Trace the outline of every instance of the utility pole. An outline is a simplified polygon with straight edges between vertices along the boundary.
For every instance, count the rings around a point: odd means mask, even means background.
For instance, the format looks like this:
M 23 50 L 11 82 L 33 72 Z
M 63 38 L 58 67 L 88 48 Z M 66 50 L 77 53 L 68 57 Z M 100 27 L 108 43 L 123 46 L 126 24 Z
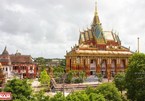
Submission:
M 137 38 L 138 40 L 138 48 L 137 52 L 139 53 L 139 37 Z
M 64 73 L 63 78 L 63 98 L 65 95 L 65 88 L 64 90 L 65 86 L 65 83 L 66 73 Z

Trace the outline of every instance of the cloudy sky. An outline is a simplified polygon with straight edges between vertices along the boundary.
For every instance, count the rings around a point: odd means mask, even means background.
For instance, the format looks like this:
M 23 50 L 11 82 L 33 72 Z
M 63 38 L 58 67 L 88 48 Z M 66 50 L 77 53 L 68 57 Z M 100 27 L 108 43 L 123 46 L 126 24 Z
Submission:
M 94 14 L 94 10 L 95 0 L 0 0 L 0 51 L 1 53 L 6 45 L 10 54 L 14 54 L 17 50 L 23 54 L 28 54 L 33 56 L 31 57 L 39 57 L 41 56 L 47 58 L 64 58 L 67 49 L 69 51 L 74 44 L 78 43 L 79 31 L 91 26 L 90 25 L 93 19 Z M 112 30 L 118 33 L 122 42 L 123 46 L 130 47 L 133 52 L 137 49 L 137 37 L 140 37 L 140 48 L 141 52 L 145 52 L 145 12 L 145 0 L 98 0 L 98 10 L 100 19 L 104 30 Z

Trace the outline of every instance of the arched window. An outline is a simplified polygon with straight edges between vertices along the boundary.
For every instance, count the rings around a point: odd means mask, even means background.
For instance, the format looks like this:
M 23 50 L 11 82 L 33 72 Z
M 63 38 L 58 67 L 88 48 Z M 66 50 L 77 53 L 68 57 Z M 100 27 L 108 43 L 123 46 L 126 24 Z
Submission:
M 121 67 L 120 65 L 121 69 L 123 69 L 125 68 L 125 60 L 123 60 L 125 59 L 121 60 Z
M 116 67 L 116 60 L 114 58 L 111 63 L 111 69 L 115 69 Z
M 106 69 L 107 65 L 107 61 L 105 60 L 103 60 L 101 64 L 101 69 Z
M 116 66 L 116 60 L 114 58 L 111 62 L 111 74 L 114 78 Z
M 102 60 L 101 65 L 101 72 L 103 76 L 104 74 L 104 77 L 107 77 L 107 70 L 106 72 L 107 66 L 107 60 L 103 59 L 105 60 Z

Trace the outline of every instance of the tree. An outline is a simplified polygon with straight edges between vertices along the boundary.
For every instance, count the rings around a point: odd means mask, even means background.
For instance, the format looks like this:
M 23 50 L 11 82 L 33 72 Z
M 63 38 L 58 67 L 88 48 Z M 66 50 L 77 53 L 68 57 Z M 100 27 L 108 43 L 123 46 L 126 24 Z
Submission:
M 116 86 L 119 90 L 119 92 L 120 90 L 122 95 L 122 91 L 125 90 L 125 74 L 123 73 L 117 73 L 119 74 L 115 75 L 114 80 L 114 82 Z
M 81 91 L 77 92 L 73 92 L 73 93 L 68 95 L 66 98 L 67 101 L 90 101 L 89 98 L 89 97 L 84 91 Z
M 48 75 L 46 70 L 45 69 L 41 72 L 39 80 L 42 85 L 46 85 L 50 86 L 50 79 L 49 75 Z
M 102 94 L 107 101 L 122 101 L 121 96 L 121 95 L 118 90 L 113 83 L 105 83 L 100 85 L 96 88 L 95 93 L 100 94 Z
M 133 54 L 129 60 L 129 63 L 125 78 L 126 82 L 127 94 L 128 98 L 132 100 L 133 101 L 144 101 L 145 97 L 145 54 L 140 53 L 137 53 Z
M 92 99 L 98 99 L 95 101 L 104 101 L 105 98 L 105 101 L 122 101 L 121 95 L 117 88 L 116 87 L 113 83 L 104 83 L 100 85 L 99 84 L 96 88 L 90 87 L 88 87 L 85 91 L 88 96 L 89 94 L 89 98 Z M 98 96 L 102 97 L 101 98 L 101 100 L 97 100 L 100 98 Z M 91 99 L 90 101 L 92 101 Z M 92 93 L 94 94 L 91 94 Z
M 60 62 L 60 67 L 61 65 L 64 69 L 66 65 L 66 60 L 64 59 L 63 58 Z
M 40 90 L 42 91 L 40 91 L 37 93 L 31 96 L 31 101 L 50 101 L 49 98 L 49 96 L 45 96 L 44 93 L 44 91 Z
M 14 79 L 12 80 L 6 84 L 6 88 L 5 86 L 4 91 L 9 92 L 13 93 L 12 94 L 12 96 L 13 100 L 18 101 L 28 101 L 30 98 L 31 92 L 32 94 L 32 90 L 30 86 L 30 85 L 27 84 L 27 80 Z
M 71 83 L 74 75 L 74 71 L 69 71 L 66 76 L 65 82 L 67 83 Z
M 43 71 L 46 67 L 46 62 L 44 58 L 43 57 L 40 57 L 36 58 L 35 62 L 36 62 L 41 71 Z
M 95 88 L 88 86 L 85 90 L 86 94 L 88 95 L 92 93 L 95 93 Z
M 102 82 L 103 78 L 103 75 L 101 73 L 97 73 L 96 76 L 98 77 L 98 81 L 101 82 Z
M 92 101 L 106 101 L 105 97 L 101 94 L 91 93 L 89 95 L 89 100 Z
M 81 81 L 84 81 L 84 79 L 86 76 L 85 77 L 85 72 L 84 71 L 80 71 L 79 74 L 79 78 L 83 80 Z
M 55 95 L 53 96 L 55 97 L 50 98 L 50 101 L 68 101 L 66 99 L 61 92 L 59 92 Z
M 53 70 L 54 77 L 62 77 L 64 73 L 64 68 L 62 67 L 54 67 Z

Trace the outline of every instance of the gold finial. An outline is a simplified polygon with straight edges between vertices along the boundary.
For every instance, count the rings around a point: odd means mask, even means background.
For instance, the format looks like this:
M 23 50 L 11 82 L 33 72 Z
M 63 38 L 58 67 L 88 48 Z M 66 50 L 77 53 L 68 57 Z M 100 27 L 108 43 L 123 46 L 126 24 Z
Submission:
M 97 0 L 96 0 L 95 5 L 95 15 L 94 13 L 93 25 L 92 23 L 93 26 L 99 24 L 101 25 L 98 14 L 97 4 Z
M 97 3 L 97 0 L 95 2 L 95 14 L 98 15 Z

